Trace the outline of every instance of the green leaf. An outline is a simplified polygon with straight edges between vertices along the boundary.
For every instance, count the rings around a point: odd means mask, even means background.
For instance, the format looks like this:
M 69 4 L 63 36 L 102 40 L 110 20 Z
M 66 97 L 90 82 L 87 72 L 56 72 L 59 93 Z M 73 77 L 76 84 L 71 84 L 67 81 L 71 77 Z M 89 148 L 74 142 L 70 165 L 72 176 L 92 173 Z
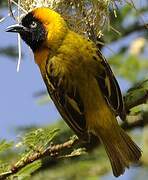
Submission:
M 37 170 L 42 166 L 42 161 L 40 160 L 38 160 L 28 165 L 23 168 L 16 174 L 15 173 L 15 177 L 14 175 L 13 178 L 17 177 L 19 179 L 23 180 L 29 177 L 30 177 L 31 174 Z
M 14 141 L 8 142 L 5 141 L 7 140 L 1 140 L 0 143 L 0 153 L 5 152 L 3 151 L 7 150 L 12 147 L 14 143 L 12 142 Z
M 29 150 L 38 151 L 42 150 L 47 147 L 47 146 L 53 139 L 57 134 L 59 130 L 60 129 L 55 129 L 51 131 L 51 129 L 49 128 L 40 128 L 36 130 L 34 130 L 26 134 L 22 141 L 22 144 L 26 146 Z

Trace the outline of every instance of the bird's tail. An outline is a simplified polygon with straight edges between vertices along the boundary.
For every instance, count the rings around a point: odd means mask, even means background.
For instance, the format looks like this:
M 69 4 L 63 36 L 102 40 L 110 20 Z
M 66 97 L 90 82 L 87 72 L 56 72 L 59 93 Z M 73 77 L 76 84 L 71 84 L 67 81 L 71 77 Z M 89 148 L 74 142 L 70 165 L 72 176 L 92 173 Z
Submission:
M 99 133 L 98 137 L 99 136 L 101 140 L 104 145 L 105 149 L 110 160 L 114 176 L 118 177 L 119 176 L 124 173 L 126 167 L 129 168 L 130 163 L 135 163 L 140 159 L 141 155 L 141 150 L 124 131 L 120 126 L 118 128 L 112 129 L 112 132 L 109 132 L 110 133 L 108 134 L 103 134 L 108 132 L 105 131 L 103 133 Z M 115 134 L 115 136 L 112 135 Z M 115 132 L 116 130 L 116 134 Z

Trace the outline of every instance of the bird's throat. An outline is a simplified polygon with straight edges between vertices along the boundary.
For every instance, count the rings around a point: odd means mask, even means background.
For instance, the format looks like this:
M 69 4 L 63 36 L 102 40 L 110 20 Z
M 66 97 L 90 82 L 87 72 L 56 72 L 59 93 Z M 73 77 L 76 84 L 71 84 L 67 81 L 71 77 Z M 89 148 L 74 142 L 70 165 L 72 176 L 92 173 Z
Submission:
M 41 71 L 42 75 L 46 72 L 45 70 L 46 62 L 49 57 L 50 53 L 50 50 L 47 48 L 43 48 L 39 49 L 39 50 L 34 52 L 34 57 L 36 64 L 38 64 L 39 67 Z

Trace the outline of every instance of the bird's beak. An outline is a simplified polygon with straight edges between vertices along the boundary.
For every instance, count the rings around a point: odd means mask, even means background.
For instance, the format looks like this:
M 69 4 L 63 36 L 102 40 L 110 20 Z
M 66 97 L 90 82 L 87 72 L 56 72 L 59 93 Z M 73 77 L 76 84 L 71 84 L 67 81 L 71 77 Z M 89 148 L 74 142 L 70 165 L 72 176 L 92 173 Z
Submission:
M 27 31 L 29 30 L 25 27 L 19 24 L 14 24 L 16 25 L 12 25 L 8 27 L 7 26 L 6 32 L 20 33 L 24 33 L 22 32 Z

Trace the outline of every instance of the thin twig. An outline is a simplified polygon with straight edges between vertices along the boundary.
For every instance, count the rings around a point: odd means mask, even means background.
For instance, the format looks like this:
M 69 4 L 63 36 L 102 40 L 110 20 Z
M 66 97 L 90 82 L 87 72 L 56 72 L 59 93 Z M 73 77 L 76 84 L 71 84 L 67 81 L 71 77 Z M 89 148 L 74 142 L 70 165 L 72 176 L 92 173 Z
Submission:
M 135 9 L 141 20 L 145 26 L 146 29 L 148 29 L 148 24 L 146 24 L 144 18 L 143 20 L 143 16 L 142 16 L 137 8 L 134 3 L 133 0 L 130 0 L 131 3 L 128 4 L 131 4 L 134 9 Z
M 28 13 L 25 9 L 16 2 L 13 0 L 11 0 L 11 2 L 18 7 L 26 14 Z M 9 1 L 10 1 L 10 0 L 9 0 Z
M 13 174 L 11 170 L 7 172 L 5 172 L 0 174 L 0 180 L 5 180 L 5 179 Z
M 67 141 L 62 144 L 52 145 L 50 146 L 42 152 L 37 152 L 32 154 L 24 159 L 19 161 L 13 165 L 12 166 L 11 170 L 8 172 L 7 172 L 0 174 L 0 180 L 3 180 L 12 175 L 15 174 L 24 167 L 33 162 L 44 157 L 48 156 L 56 158 L 58 158 L 58 154 L 61 153 L 59 152 L 65 149 L 71 148 L 76 144 L 79 142 L 78 138 L 73 138 Z
M 10 15 L 15 21 L 17 21 L 15 16 L 14 15 L 12 8 L 12 1 L 10 0 L 8 0 L 8 7 Z

